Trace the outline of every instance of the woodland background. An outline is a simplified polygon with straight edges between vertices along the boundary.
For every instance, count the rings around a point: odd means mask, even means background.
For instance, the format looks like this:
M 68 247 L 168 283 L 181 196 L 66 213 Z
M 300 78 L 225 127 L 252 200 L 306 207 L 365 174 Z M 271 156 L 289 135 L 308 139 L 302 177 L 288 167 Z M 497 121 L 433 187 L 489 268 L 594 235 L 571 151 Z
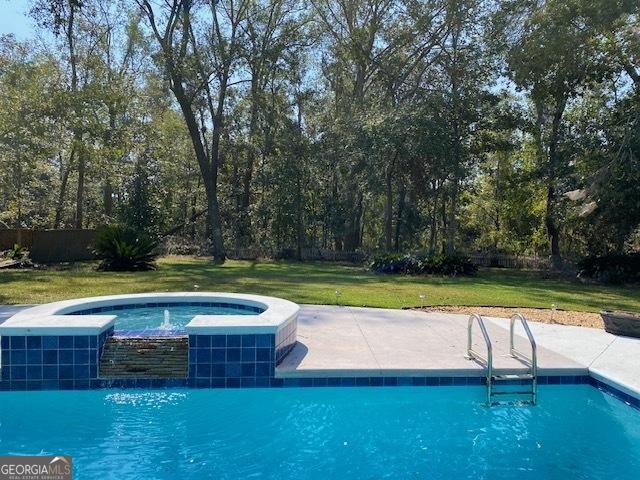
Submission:
M 341 251 L 379 251 L 482 252 L 549 255 L 558 266 L 566 258 L 638 251 L 640 245 L 640 33 L 638 0 L 137 0 L 33 0 L 30 15 L 38 27 L 38 37 L 23 44 L 10 35 L 0 38 L 0 228 L 91 228 L 117 222 L 155 236 L 168 236 L 223 261 L 227 251 L 242 248 L 270 250 L 320 248 Z

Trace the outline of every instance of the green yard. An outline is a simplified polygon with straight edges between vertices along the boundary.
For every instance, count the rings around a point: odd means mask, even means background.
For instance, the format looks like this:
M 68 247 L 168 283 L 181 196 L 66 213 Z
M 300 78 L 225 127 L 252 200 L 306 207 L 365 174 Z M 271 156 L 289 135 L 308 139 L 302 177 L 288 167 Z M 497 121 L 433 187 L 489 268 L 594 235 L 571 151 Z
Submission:
M 335 290 L 341 290 L 340 303 L 347 305 L 398 308 L 420 305 L 420 294 L 426 294 L 424 305 L 475 305 L 549 308 L 554 303 L 560 310 L 597 311 L 603 308 L 640 311 L 640 287 L 608 287 L 596 285 L 584 285 L 570 279 L 548 279 L 538 273 L 509 270 L 487 269 L 472 278 L 412 277 L 377 275 L 368 272 L 361 266 L 350 266 L 326 263 L 296 263 L 229 261 L 222 266 L 217 266 L 206 260 L 182 257 L 161 258 L 158 271 L 133 273 L 118 273 L 96 272 L 92 264 L 80 264 L 64 269 L 37 271 L 0 271 L 0 304 L 42 303 L 70 298 L 109 294 L 162 291 L 193 291 L 196 284 L 201 291 L 241 292 L 279 296 L 299 303 L 320 304 L 335 304 Z

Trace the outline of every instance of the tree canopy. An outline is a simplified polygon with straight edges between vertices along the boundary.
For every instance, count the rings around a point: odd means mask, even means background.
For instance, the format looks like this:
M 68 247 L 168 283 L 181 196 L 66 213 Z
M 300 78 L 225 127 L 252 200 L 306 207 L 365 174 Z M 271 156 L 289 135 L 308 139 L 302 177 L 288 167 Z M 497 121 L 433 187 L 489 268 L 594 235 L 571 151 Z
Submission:
M 246 248 L 301 256 L 302 248 L 365 251 L 495 252 L 550 255 L 559 266 L 565 258 L 640 249 L 640 38 L 638 2 L 627 0 L 267 0 L 33 0 L 30 15 L 42 34 L 36 42 L 18 42 L 11 34 L 0 39 L 0 228 L 93 228 L 115 222 L 157 236 L 171 235 L 200 246 L 217 261 Z

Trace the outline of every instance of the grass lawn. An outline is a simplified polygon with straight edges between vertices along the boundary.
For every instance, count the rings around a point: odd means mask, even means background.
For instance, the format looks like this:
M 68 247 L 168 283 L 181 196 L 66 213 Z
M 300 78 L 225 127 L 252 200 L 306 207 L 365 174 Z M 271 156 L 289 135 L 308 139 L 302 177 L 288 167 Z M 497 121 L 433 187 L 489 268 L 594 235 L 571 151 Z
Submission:
M 548 308 L 555 303 L 558 309 L 584 311 L 598 311 L 603 308 L 640 311 L 640 288 L 585 285 L 570 279 L 546 279 L 539 273 L 511 270 L 485 269 L 473 278 L 422 277 L 375 275 L 358 266 L 324 263 L 303 263 L 229 261 L 220 267 L 207 260 L 184 257 L 170 257 L 159 260 L 159 270 L 149 272 L 127 273 L 96 272 L 92 263 L 77 264 L 65 269 L 54 269 L 39 271 L 0 270 L 0 304 L 41 303 L 79 297 L 125 293 L 177 291 L 194 291 L 194 285 L 200 285 L 200 291 L 240 292 L 270 295 L 285 298 L 298 303 L 323 304 L 335 304 L 335 290 L 342 291 L 340 303 L 347 305 L 398 308 L 420 305 L 419 294 L 426 294 L 424 305 L 474 305 Z

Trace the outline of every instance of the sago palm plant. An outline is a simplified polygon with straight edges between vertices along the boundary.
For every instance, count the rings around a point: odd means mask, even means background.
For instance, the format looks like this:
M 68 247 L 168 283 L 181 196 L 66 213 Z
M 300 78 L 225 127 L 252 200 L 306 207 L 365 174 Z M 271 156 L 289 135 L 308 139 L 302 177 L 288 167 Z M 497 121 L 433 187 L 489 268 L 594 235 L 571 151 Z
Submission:
M 97 269 L 105 271 L 134 271 L 151 270 L 156 268 L 155 261 L 158 253 L 155 253 L 156 243 L 147 236 L 118 225 L 110 225 L 102 229 L 97 236 L 94 252 L 101 262 Z

